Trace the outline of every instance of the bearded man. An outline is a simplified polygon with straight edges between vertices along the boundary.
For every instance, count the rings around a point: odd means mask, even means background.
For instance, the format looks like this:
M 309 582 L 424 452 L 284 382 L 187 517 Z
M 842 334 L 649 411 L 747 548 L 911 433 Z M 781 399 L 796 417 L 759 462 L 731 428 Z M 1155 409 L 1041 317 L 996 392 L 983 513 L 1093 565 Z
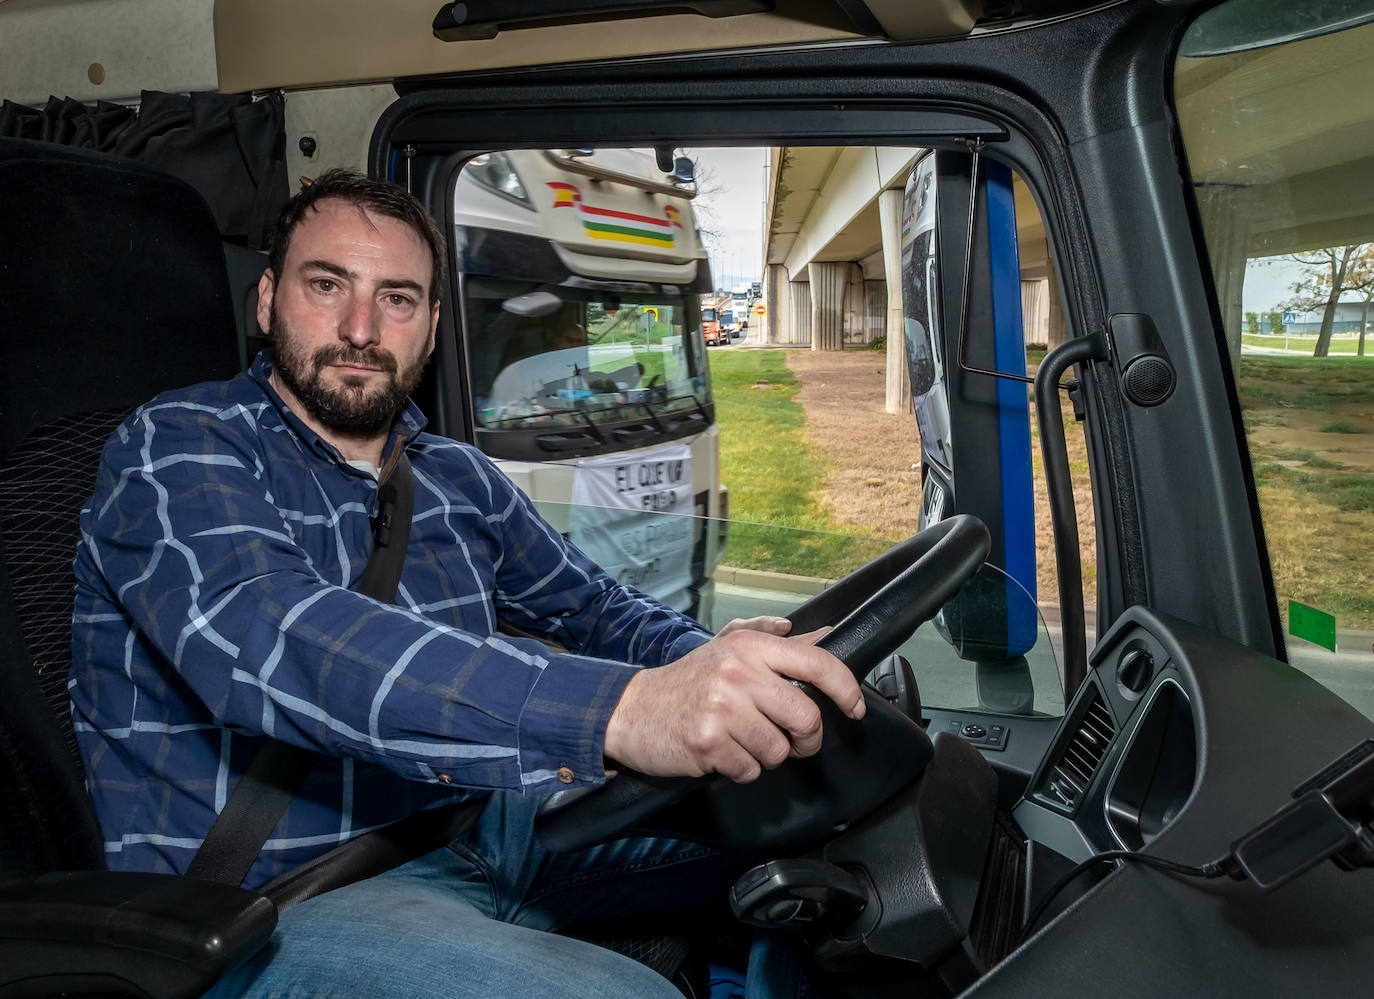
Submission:
M 271 944 L 216 987 L 214 996 L 676 996 L 668 982 L 620 955 L 543 931 L 718 899 L 740 865 L 692 844 L 656 839 L 623 840 L 569 855 L 549 855 L 532 836 L 533 811 L 543 793 L 601 781 L 618 765 L 661 776 L 719 773 L 741 781 L 820 746 L 820 711 L 788 678 L 812 682 L 855 718 L 864 712 L 860 689 L 843 665 L 775 617 L 733 623 L 716 636 L 647 596 L 616 584 L 538 516 L 530 503 L 477 449 L 423 433 L 423 417 L 408 397 L 434 347 L 444 266 L 444 239 L 421 205 L 397 186 L 334 170 L 305 189 L 284 208 L 259 290 L 258 318 L 272 345 L 239 377 L 164 394 L 136 410 L 108 442 L 78 548 L 71 693 L 74 720 L 110 868 L 183 873 L 267 737 L 320 754 L 242 883 L 255 889 L 359 834 L 447 802 L 472 801 L 477 819 L 459 840 L 388 873 L 322 895 L 284 911 Z M 396 604 L 355 592 L 373 546 L 379 491 L 404 451 L 414 474 L 414 510 Z M 498 618 L 569 651 L 498 633 Z

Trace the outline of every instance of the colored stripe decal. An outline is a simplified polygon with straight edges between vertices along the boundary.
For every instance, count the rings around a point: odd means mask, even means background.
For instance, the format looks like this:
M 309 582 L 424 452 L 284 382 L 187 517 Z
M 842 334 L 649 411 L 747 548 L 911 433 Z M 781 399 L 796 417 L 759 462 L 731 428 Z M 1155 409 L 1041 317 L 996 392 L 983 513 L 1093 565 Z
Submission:
M 654 226 L 658 228 L 667 229 L 671 226 L 671 222 L 663 218 L 658 219 L 630 213 L 607 209 L 591 207 L 584 203 L 581 207 L 582 212 L 587 214 L 611 217 Z
M 672 236 L 663 237 L 612 227 L 602 227 L 584 223 L 587 234 L 593 238 L 661 247 L 671 247 L 675 244 Z

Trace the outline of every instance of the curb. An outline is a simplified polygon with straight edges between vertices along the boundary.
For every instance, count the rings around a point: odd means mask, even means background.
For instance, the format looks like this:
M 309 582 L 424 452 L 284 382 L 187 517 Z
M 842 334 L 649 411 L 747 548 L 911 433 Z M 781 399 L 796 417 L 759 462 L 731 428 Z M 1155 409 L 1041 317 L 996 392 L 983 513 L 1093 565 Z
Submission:
M 721 565 L 715 570 L 713 577 L 718 583 L 811 596 L 821 592 L 834 581 L 828 579 L 788 574 L 770 571 L 726 566 Z

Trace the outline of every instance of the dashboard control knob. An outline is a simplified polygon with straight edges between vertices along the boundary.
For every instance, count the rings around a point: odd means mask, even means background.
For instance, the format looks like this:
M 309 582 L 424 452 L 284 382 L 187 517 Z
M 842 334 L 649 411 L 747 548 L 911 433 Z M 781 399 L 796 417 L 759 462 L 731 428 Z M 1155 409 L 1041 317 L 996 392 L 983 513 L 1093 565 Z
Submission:
M 1118 662 L 1117 680 L 1123 689 L 1137 695 L 1143 692 L 1148 686 L 1154 675 L 1154 664 L 1152 655 L 1142 647 L 1128 650 Z

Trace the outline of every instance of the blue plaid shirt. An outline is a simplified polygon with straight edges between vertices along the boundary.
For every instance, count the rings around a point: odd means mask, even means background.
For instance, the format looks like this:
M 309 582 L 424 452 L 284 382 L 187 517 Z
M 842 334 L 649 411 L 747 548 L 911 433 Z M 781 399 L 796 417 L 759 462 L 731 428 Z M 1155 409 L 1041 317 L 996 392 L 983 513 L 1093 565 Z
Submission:
M 476 449 L 422 432 L 423 417 L 411 403 L 395 424 L 416 478 L 413 520 L 397 603 L 389 606 L 353 592 L 370 553 L 378 484 L 302 423 L 267 384 L 271 361 L 263 353 L 245 375 L 161 395 L 128 418 L 106 445 L 94 495 L 84 513 L 77 557 L 71 697 L 75 727 L 111 868 L 183 872 L 266 734 L 323 753 L 244 883 L 257 886 L 354 836 L 438 803 L 502 788 L 535 794 L 578 784 L 603 781 L 602 747 L 607 719 L 635 668 L 668 663 L 708 640 L 709 633 L 651 598 L 616 584 L 539 517 L 526 497 Z M 576 652 L 555 655 L 537 641 L 497 635 L 497 616 Z

